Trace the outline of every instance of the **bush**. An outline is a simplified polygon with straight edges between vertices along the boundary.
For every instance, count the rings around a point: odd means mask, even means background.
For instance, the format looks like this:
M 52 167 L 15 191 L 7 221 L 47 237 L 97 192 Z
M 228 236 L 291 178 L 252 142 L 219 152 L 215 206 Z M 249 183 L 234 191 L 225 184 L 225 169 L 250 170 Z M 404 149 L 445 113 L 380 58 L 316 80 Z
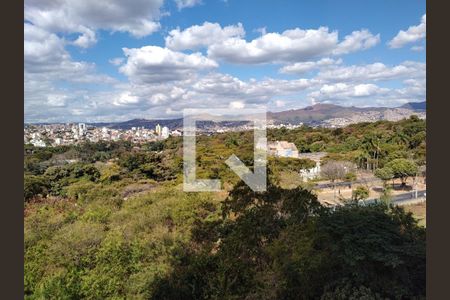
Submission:
M 44 177 L 40 176 L 29 175 L 25 175 L 24 178 L 24 197 L 25 201 L 27 201 L 37 196 L 44 197 L 48 194 L 48 190 L 49 186 L 48 182 Z

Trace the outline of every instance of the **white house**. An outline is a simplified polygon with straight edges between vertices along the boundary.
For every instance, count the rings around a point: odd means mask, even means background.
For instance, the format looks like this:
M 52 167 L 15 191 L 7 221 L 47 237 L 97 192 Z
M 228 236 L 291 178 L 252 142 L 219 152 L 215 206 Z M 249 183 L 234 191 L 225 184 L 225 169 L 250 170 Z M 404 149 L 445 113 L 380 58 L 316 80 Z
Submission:
M 298 158 L 298 150 L 294 143 L 292 143 L 285 141 L 278 141 L 274 142 L 271 142 L 267 144 L 268 154 L 271 155 L 281 157 L 285 157 Z
M 300 172 L 300 176 L 305 180 L 310 180 L 315 178 L 319 176 L 320 175 L 321 167 L 321 159 L 328 154 L 325 152 L 315 152 L 313 153 L 302 153 L 298 155 L 299 160 L 300 159 L 308 159 L 313 160 L 316 164 L 313 168 L 307 169 L 301 169 Z

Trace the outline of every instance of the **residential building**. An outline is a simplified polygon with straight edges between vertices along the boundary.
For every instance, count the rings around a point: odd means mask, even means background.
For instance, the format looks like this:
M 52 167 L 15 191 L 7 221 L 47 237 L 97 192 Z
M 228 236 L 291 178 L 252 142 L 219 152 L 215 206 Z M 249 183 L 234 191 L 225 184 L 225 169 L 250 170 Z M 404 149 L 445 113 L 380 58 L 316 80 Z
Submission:
M 267 144 L 268 154 L 271 155 L 281 157 L 285 157 L 298 158 L 298 150 L 294 143 L 292 143 L 285 141 L 274 141 L 276 142 L 271 142 Z

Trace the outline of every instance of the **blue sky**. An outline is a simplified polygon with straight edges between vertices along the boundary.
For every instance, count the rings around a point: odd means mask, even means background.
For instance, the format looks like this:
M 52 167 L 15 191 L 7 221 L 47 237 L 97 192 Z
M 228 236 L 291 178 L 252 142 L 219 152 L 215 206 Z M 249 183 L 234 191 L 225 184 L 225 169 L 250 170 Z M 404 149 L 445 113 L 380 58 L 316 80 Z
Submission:
M 261 1 L 213 0 L 135 0 L 131 1 L 109 0 L 61 0 L 55 1 L 33 0 L 25 2 L 24 39 L 25 81 L 25 122 L 105 121 L 124 120 L 135 118 L 168 118 L 181 115 L 183 108 L 225 107 L 246 108 L 266 106 L 275 111 L 304 107 L 318 102 L 362 106 L 398 106 L 408 101 L 425 101 L 425 46 L 426 10 L 425 1 Z

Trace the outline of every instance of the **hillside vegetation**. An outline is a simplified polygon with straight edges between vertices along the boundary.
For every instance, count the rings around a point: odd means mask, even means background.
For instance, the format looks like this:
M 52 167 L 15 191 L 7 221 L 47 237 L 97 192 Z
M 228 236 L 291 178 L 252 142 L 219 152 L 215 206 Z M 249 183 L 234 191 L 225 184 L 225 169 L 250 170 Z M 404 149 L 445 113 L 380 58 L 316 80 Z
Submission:
M 282 185 L 284 175 L 312 165 L 310 160 L 269 158 L 268 191 L 261 193 L 252 192 L 223 162 L 234 152 L 249 166 L 253 163 L 253 135 L 249 132 L 233 132 L 197 138 L 197 178 L 220 178 L 225 191 L 217 193 L 187 193 L 182 191 L 182 137 L 138 146 L 126 142 L 85 144 L 51 148 L 24 147 L 25 251 L 25 299 L 425 299 L 425 229 L 418 225 L 411 213 L 406 213 L 403 209 L 382 204 L 363 206 L 353 203 L 334 209 L 323 207 L 306 183 L 295 187 Z M 268 140 L 287 140 L 295 143 L 301 152 L 328 151 L 327 159 L 353 161 L 361 168 L 373 170 L 382 168 L 393 159 L 405 158 L 419 165 L 425 164 L 426 122 L 413 117 L 399 122 L 382 122 L 352 125 L 341 129 L 316 129 L 305 127 L 294 130 L 268 130 Z

